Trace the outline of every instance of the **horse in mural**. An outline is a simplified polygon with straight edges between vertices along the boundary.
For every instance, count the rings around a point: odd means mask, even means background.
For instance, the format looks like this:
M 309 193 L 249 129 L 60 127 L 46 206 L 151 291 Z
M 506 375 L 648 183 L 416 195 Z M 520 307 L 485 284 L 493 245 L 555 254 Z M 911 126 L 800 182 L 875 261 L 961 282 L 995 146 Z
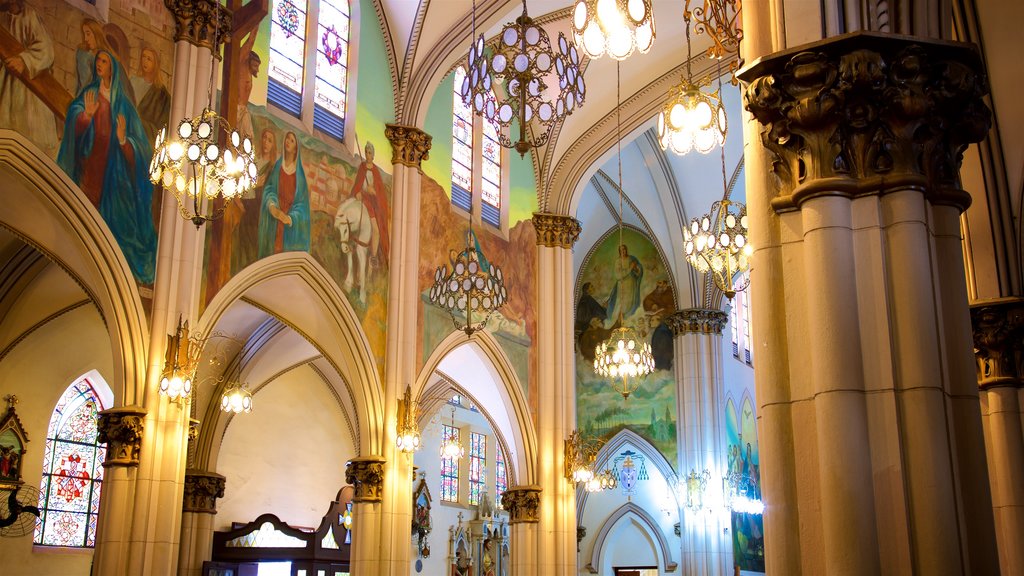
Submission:
M 338 229 L 340 236 L 340 244 L 342 252 L 347 258 L 347 272 L 343 287 L 346 292 L 351 292 L 354 287 L 358 287 L 358 300 L 364 304 L 366 300 L 367 270 L 369 257 L 369 248 L 372 235 L 372 227 L 368 210 L 360 198 L 353 196 L 342 202 L 336 213 L 334 225 Z

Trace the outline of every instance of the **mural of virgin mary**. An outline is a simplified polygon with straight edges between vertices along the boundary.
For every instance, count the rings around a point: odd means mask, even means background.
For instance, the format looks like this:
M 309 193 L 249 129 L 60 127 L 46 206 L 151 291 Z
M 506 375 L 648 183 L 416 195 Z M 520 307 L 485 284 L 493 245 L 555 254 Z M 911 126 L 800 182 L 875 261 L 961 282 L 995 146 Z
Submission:
M 258 232 L 258 257 L 262 258 L 284 251 L 309 251 L 311 236 L 309 190 L 299 148 L 297 138 L 294 132 L 289 132 L 284 136 L 283 153 L 267 176 L 263 190 Z
M 135 106 L 123 89 L 125 82 L 122 69 L 116 58 L 107 50 L 99 50 L 94 61 L 94 75 L 68 107 L 61 146 L 57 158 L 58 164 L 74 181 L 97 208 L 116 239 L 136 279 L 143 284 L 152 284 L 154 279 L 157 239 L 151 208 L 153 185 L 149 180 L 148 169 L 152 154 L 152 149 Z

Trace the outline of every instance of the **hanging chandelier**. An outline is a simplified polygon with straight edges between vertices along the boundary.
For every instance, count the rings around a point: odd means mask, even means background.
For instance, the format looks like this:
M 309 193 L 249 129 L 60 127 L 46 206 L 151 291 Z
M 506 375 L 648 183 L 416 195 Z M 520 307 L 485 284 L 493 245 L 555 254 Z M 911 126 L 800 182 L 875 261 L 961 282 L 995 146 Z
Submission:
M 598 474 L 585 483 L 585 490 L 592 493 L 607 490 L 612 490 L 617 487 L 618 481 L 614 474 L 611 470 L 605 469 L 604 471 Z
M 731 300 L 737 292 L 742 291 L 748 287 L 750 278 L 744 277 L 735 284 L 733 280 L 735 276 L 749 269 L 753 248 L 748 239 L 748 219 L 744 204 L 723 199 L 712 204 L 710 213 L 691 220 L 689 227 L 684 229 L 684 249 L 688 263 L 702 273 L 711 273 L 716 286 Z
M 639 379 L 653 372 L 655 365 L 650 343 L 640 337 L 634 329 L 624 324 L 624 319 L 620 310 L 617 327 L 612 331 L 608 339 L 598 344 L 595 351 L 594 370 L 599 376 L 610 379 L 612 388 L 626 399 L 639 388 Z M 623 245 L 623 214 L 624 192 L 622 186 L 621 142 L 620 93 L 619 62 L 616 62 L 616 103 L 618 180 L 619 203 L 618 222 L 619 247 Z
M 519 137 L 514 141 L 503 130 L 499 130 L 499 141 L 502 146 L 515 149 L 521 156 L 531 149 L 545 145 L 554 125 L 583 104 L 586 89 L 580 69 L 580 59 L 576 46 L 560 33 L 558 39 L 558 53 L 554 51 L 546 31 L 529 17 L 525 0 L 522 15 L 514 21 L 505 24 L 489 55 L 482 34 L 476 37 L 475 20 L 475 1 L 473 7 L 473 32 L 475 39 L 469 50 L 467 73 L 460 90 L 462 100 L 480 115 L 505 129 L 518 122 Z M 548 95 L 547 79 L 553 70 L 558 80 L 558 92 L 553 99 Z
M 719 90 L 710 93 L 702 91 L 702 84 L 693 82 L 690 30 L 691 13 L 688 9 L 683 15 L 686 23 L 687 69 L 687 77 L 670 91 L 669 98 L 658 117 L 658 139 L 663 150 L 671 150 L 678 155 L 684 155 L 691 150 L 696 150 L 701 153 L 708 153 L 716 146 L 724 145 L 728 127 L 726 112 L 721 97 L 721 83 L 719 78 Z
M 212 99 L 217 57 L 216 50 L 219 45 L 220 13 L 218 8 L 214 30 L 213 44 L 211 48 L 211 74 L 207 105 L 199 115 L 181 120 L 174 131 L 169 133 L 167 127 L 162 128 L 156 138 L 149 173 L 151 182 L 162 186 L 174 194 L 183 217 L 193 222 L 197 229 L 205 222 L 222 216 L 227 202 L 241 196 L 255 186 L 257 173 L 252 142 L 248 136 L 231 129 L 226 119 L 214 112 Z M 214 203 L 217 199 L 225 200 L 218 208 Z
M 644 54 L 650 50 L 655 36 L 654 20 L 651 0 L 577 0 L 572 13 L 572 33 L 575 44 L 579 46 L 589 58 L 595 59 L 607 54 L 617 60 L 623 60 L 637 51 Z
M 432 303 L 448 311 L 456 328 L 463 331 L 469 336 L 485 327 L 488 320 L 507 300 L 507 292 L 502 271 L 499 267 L 488 262 L 483 256 L 473 234 L 471 224 L 467 239 L 467 246 L 451 263 L 452 267 L 450 273 L 446 264 L 437 268 L 434 281 L 429 294 Z
M 245 385 L 236 382 L 232 382 L 222 395 L 221 402 L 221 409 L 223 412 L 236 414 L 243 413 L 250 413 L 252 410 L 252 394 Z
M 453 434 L 443 438 L 439 451 L 442 458 L 447 458 L 453 460 L 459 460 L 464 456 L 465 451 L 456 434 Z M 451 407 L 451 427 L 455 430 L 455 424 L 454 420 L 455 408 Z

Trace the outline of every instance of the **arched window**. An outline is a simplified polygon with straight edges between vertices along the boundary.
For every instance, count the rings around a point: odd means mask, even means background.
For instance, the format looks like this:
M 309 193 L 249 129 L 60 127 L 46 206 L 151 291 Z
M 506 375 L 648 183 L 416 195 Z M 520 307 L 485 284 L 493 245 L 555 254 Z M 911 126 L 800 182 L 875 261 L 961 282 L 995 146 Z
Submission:
M 486 461 L 486 454 L 487 436 L 481 433 L 471 432 L 470 438 L 469 496 L 468 501 L 470 505 L 476 505 L 480 503 L 480 498 L 486 484 L 484 469 Z
M 101 398 L 110 397 L 109 389 L 102 396 L 95 386 L 106 386 L 100 381 L 95 382 L 84 376 L 69 386 L 58 402 L 51 416 L 45 446 L 39 505 L 40 517 L 37 521 L 34 536 L 34 544 L 70 547 L 93 547 L 95 543 L 97 518 L 104 469 L 102 465 L 106 452 L 106 446 L 99 443 L 95 413 L 105 408 Z
M 462 66 L 454 71 L 452 125 L 453 129 L 452 168 L 452 203 L 467 212 L 472 212 L 475 200 L 479 198 L 480 216 L 483 221 L 500 229 L 502 225 L 501 213 L 502 207 L 502 148 L 499 143 L 499 131 L 494 124 L 473 114 L 471 108 L 464 103 L 460 95 L 461 88 L 466 79 L 466 71 Z
M 444 502 L 457 502 L 459 490 L 459 460 L 456 458 L 442 457 L 441 464 L 441 484 L 440 499 Z M 459 439 L 459 429 L 456 427 L 442 424 L 442 444 L 450 438 Z
M 732 353 L 735 358 L 739 359 L 739 344 L 738 313 L 739 301 L 737 296 L 731 306 L 730 315 L 730 319 L 732 342 Z
M 273 0 L 267 96 L 270 103 L 296 117 L 310 121 L 306 111 L 311 109 L 313 127 L 340 140 L 343 138 L 347 95 L 349 45 L 351 20 L 349 0 L 322 0 L 311 5 L 306 0 Z M 308 21 L 316 21 L 315 30 L 307 29 Z M 315 73 L 307 76 L 304 72 L 310 65 Z M 312 42 L 313 50 L 308 49 Z
M 503 508 L 502 503 L 502 495 L 507 489 L 507 474 L 506 465 L 502 448 L 499 444 L 497 447 L 495 462 L 496 473 L 495 492 L 495 502 L 498 509 Z
M 732 349 L 734 358 L 741 359 L 740 351 L 742 347 L 743 353 L 742 359 L 747 365 L 752 365 L 750 326 L 750 304 L 749 295 L 745 290 L 737 292 L 733 300 L 730 315 L 732 338 Z M 737 276 L 734 282 L 734 287 L 741 287 L 749 285 L 749 271 Z M 742 346 L 739 345 L 742 339 Z

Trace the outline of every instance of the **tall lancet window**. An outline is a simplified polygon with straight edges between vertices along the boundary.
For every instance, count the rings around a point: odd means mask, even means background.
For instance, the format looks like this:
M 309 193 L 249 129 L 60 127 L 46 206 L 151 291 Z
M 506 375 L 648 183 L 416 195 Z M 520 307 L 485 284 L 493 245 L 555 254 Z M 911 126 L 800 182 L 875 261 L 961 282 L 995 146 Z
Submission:
M 452 179 L 451 198 L 453 204 L 468 212 L 472 210 L 473 184 L 473 163 L 474 117 L 470 107 L 463 102 L 459 90 L 465 80 L 465 69 L 461 67 L 455 70 L 454 81 L 452 127 Z
M 297 117 L 301 115 L 306 48 L 306 22 L 308 3 L 304 0 L 273 0 L 271 10 L 271 28 L 268 75 L 268 101 L 285 111 Z
M 348 0 L 321 0 L 319 6 L 316 64 L 314 91 L 314 127 L 331 135 L 340 140 L 343 136 L 347 90 L 350 16 Z
M 68 547 L 95 547 L 97 520 L 104 469 L 102 465 L 106 452 L 106 446 L 99 443 L 96 419 L 97 412 L 105 408 L 92 381 L 83 377 L 69 386 L 58 402 L 51 416 L 45 445 L 39 505 L 41 513 L 34 532 L 34 544 Z M 98 381 L 95 385 L 105 385 Z

